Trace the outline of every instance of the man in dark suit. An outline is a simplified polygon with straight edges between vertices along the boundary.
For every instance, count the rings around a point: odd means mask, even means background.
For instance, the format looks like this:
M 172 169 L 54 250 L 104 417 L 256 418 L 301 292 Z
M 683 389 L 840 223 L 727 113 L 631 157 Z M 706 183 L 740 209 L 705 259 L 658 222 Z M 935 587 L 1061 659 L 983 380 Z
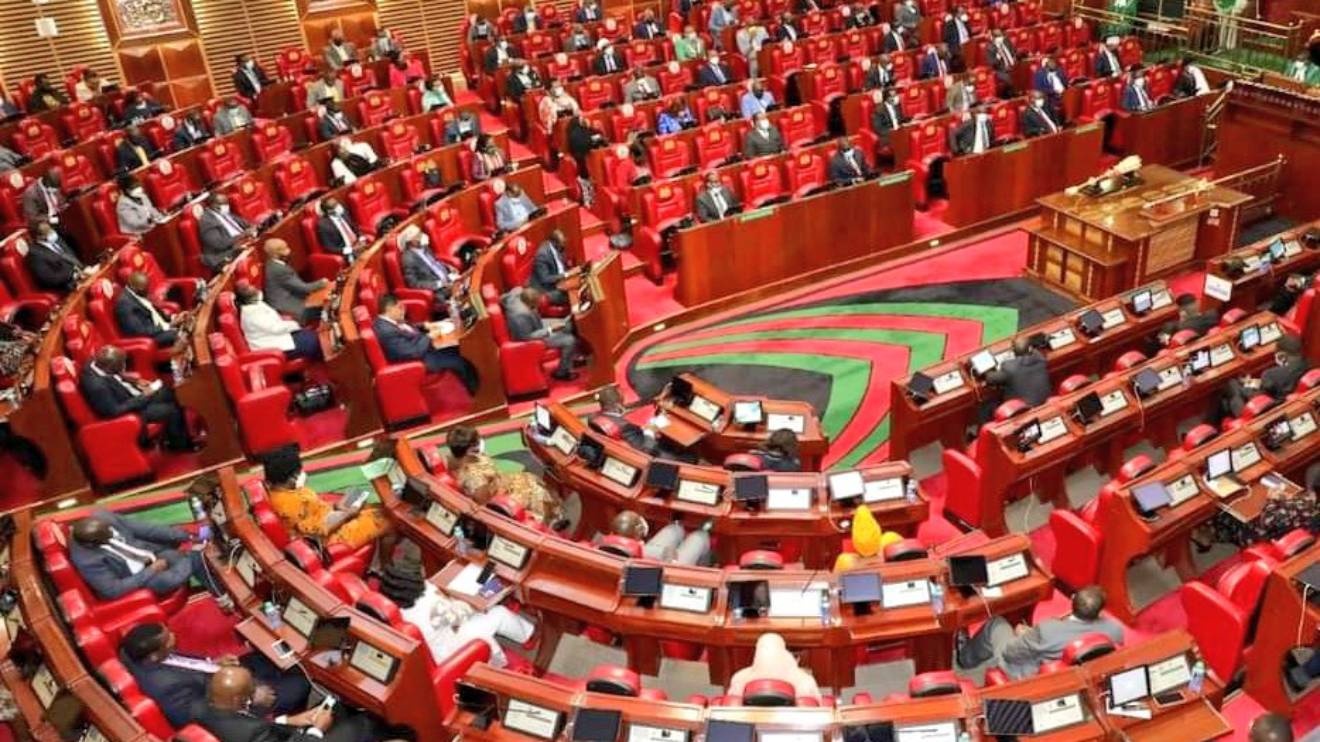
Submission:
M 712 52 L 707 55 L 707 63 L 702 65 L 697 71 L 697 82 L 700 87 L 706 87 L 724 85 L 733 81 L 733 76 L 729 67 L 722 63 L 720 56 L 717 52 Z
M 714 170 L 708 170 L 704 177 L 704 186 L 696 196 L 694 209 L 697 220 L 702 223 L 716 221 L 741 210 L 741 205 L 733 192 L 722 183 L 718 173 Z
M 177 322 L 182 315 L 172 317 L 154 305 L 148 296 L 149 284 L 146 274 L 138 271 L 129 276 L 124 289 L 116 299 L 114 309 L 115 320 L 121 335 L 127 337 L 145 337 L 153 339 L 158 347 L 166 347 L 174 345 L 178 339 Z
M 235 69 L 232 76 L 233 83 L 237 93 L 251 100 L 255 100 L 264 88 L 270 85 L 271 81 L 264 70 L 257 63 L 251 54 L 245 53 L 237 55 Z
M 1122 64 L 1116 52 L 1118 44 L 1118 37 L 1112 37 L 1098 44 L 1095 56 L 1095 74 L 1097 78 L 1118 77 L 1123 71 Z
M 599 50 L 592 64 L 593 71 L 598 75 L 604 75 L 616 73 L 628 69 L 627 63 L 623 56 L 608 39 L 601 39 L 598 43 Z
M 1154 107 L 1154 103 L 1146 89 L 1146 82 L 1145 75 L 1139 70 L 1132 73 L 1128 84 L 1125 88 L 1122 99 L 1122 106 L 1125 111 L 1136 113 L 1141 113 L 1149 111 Z
M 633 36 L 636 39 L 649 40 L 660 38 L 664 35 L 664 30 L 655 18 L 654 12 L 648 9 L 643 11 L 633 30 Z
M 776 41 L 796 41 L 802 38 L 803 34 L 793 21 L 792 15 L 786 12 L 781 14 L 775 36 Z
M 471 395 L 478 389 L 478 377 L 472 365 L 463 358 L 456 347 L 443 345 L 441 329 L 437 323 L 429 324 L 420 329 L 407 322 L 405 308 L 392 294 L 384 294 L 379 301 L 378 314 L 373 323 L 373 329 L 385 357 L 392 363 L 420 361 L 424 364 L 428 373 L 439 373 L 446 370 L 455 372 Z
M 304 281 L 287 262 L 291 250 L 284 240 L 276 238 L 267 239 L 263 247 L 266 256 L 264 293 L 265 301 L 283 314 L 304 324 L 314 321 L 320 314 L 321 308 L 317 306 L 308 306 L 306 300 L 313 293 L 325 287 L 329 283 L 325 278 L 310 282 Z
M 319 242 L 323 250 L 342 256 L 348 262 L 352 262 L 357 250 L 369 242 L 370 238 L 362 233 L 352 216 L 335 197 L 329 196 L 321 202 L 321 216 L 317 219 L 316 231 Z
M 948 53 L 937 45 L 932 45 L 927 46 L 921 57 L 919 68 L 919 77 L 923 79 L 942 78 L 949 74 L 949 70 L 947 57 Z
M 177 643 L 175 634 L 165 624 L 152 622 L 138 625 L 128 631 L 120 642 L 119 653 L 121 660 L 143 693 L 155 701 L 172 725 L 180 728 L 192 721 L 196 704 L 205 701 L 208 682 L 221 667 L 238 666 L 250 670 L 257 682 L 252 698 L 254 708 L 264 713 L 283 715 L 294 713 L 306 706 L 310 685 L 303 673 L 295 667 L 283 672 L 259 651 L 249 652 L 238 658 L 226 657 L 217 660 L 186 656 L 176 652 Z
M 159 596 L 170 593 L 197 577 L 205 584 L 211 584 L 199 549 L 184 553 L 178 547 L 193 540 L 191 534 L 178 529 L 154 525 L 103 510 L 98 510 L 72 524 L 68 556 L 79 574 L 97 596 L 104 600 L 114 600 L 135 590 L 146 589 Z
M 337 707 L 333 709 L 320 705 L 296 714 L 282 716 L 278 721 L 268 721 L 250 711 L 255 701 L 256 683 L 251 672 L 247 668 L 235 665 L 224 665 L 212 674 L 208 683 L 205 701 L 194 705 L 192 717 L 221 742 L 365 742 L 395 736 L 379 730 L 367 715 L 351 713 Z
M 217 192 L 210 197 L 198 220 L 199 237 L 201 250 L 201 262 L 213 271 L 217 272 L 230 260 L 237 256 L 239 240 L 256 235 L 256 231 L 242 217 L 232 213 L 228 198 L 225 194 Z
M 846 135 L 840 137 L 837 141 L 837 147 L 829 162 L 828 171 L 831 181 L 843 185 L 854 184 L 870 178 L 874 175 L 860 149 L 854 146 L 850 138 Z
M 547 239 L 538 246 L 534 259 L 529 284 L 546 295 L 551 305 L 566 306 L 570 303 L 568 294 L 559 286 L 570 274 L 566 253 L 566 237 L 561 230 L 555 229 L 548 235 Z
M 506 92 L 509 98 L 515 101 L 521 101 L 528 90 L 543 88 L 543 84 L 539 75 L 529 63 L 520 62 L 506 81 Z
M 1003 362 L 998 368 L 990 370 L 985 377 L 986 381 L 1001 388 L 1003 393 L 1003 399 L 1020 399 L 1032 407 L 1042 404 L 1052 393 L 1046 360 L 1032 344 L 1027 337 L 1019 336 L 1014 341 L 1012 346 L 1014 357 Z M 989 409 L 991 413 L 998 402 L 992 400 Z M 990 415 L 985 415 L 982 419 L 988 419 Z
M 951 15 L 946 16 L 943 28 L 943 40 L 953 58 L 962 58 L 962 46 L 970 40 L 973 34 L 970 25 L 970 20 L 966 7 L 958 6 Z
M 864 77 L 863 89 L 867 91 L 889 88 L 895 81 L 892 59 L 888 54 L 881 54 L 877 62 L 869 66 Z
M 71 290 L 77 286 L 80 280 L 93 272 L 94 268 L 84 266 L 70 246 L 64 242 L 48 221 L 38 221 L 31 228 L 32 241 L 24 258 L 25 266 L 37 285 L 44 290 L 63 292 Z
M 744 157 L 748 159 L 764 156 L 778 154 L 785 150 L 782 134 L 771 122 L 767 114 L 763 112 L 755 115 L 752 128 L 745 136 L 743 152 Z
M 1279 339 L 1276 345 L 1274 361 L 1276 365 L 1264 371 L 1258 379 L 1245 376 L 1229 380 L 1219 401 L 1218 409 L 1213 411 L 1212 417 L 1217 425 L 1226 417 L 1240 417 L 1244 407 L 1253 397 L 1264 394 L 1280 402 L 1296 388 L 1298 382 L 1310 366 L 1303 355 L 1301 342 L 1296 336 L 1288 335 Z
M 471 111 L 461 110 L 449 121 L 445 124 L 444 131 L 445 144 L 451 144 L 477 137 L 481 132 L 480 120 Z
M 52 167 L 32 182 L 30 186 L 24 190 L 21 199 L 22 203 L 23 217 L 29 222 L 45 220 L 53 224 L 59 224 L 61 214 L 68 204 L 62 190 L 62 175 L 58 168 Z
M 1202 69 L 1190 56 L 1184 55 L 1181 61 L 1181 68 L 1180 73 L 1175 83 L 1173 93 L 1179 97 L 1190 97 L 1210 92 L 1211 87 Z
M 900 101 L 900 96 L 897 90 L 891 88 L 885 91 L 883 100 L 875 105 L 870 122 L 872 129 L 878 136 L 882 144 L 889 145 L 892 131 L 903 125 L 907 120 L 903 113 Z
M 580 2 L 574 13 L 575 22 L 582 23 L 596 22 L 603 19 L 603 13 L 599 3 L 595 0 L 585 0 Z
M 167 449 L 179 451 L 193 450 L 194 446 L 189 436 L 183 409 L 178 405 L 170 388 L 162 386 L 159 381 L 150 383 L 124 375 L 126 360 L 124 352 L 111 344 L 101 347 L 82 369 L 79 385 L 82 396 L 100 419 L 113 419 L 129 413 L 139 414 L 144 423 L 164 423 L 164 443 Z
M 177 152 L 203 143 L 209 140 L 213 135 L 199 113 L 191 112 L 181 121 L 174 134 L 172 140 L 173 149 Z
M 517 58 L 507 38 L 500 38 L 488 47 L 483 57 L 483 69 L 487 75 L 494 75 L 499 68 Z
M 1178 306 L 1179 320 L 1167 324 L 1163 327 L 1157 337 L 1160 346 L 1167 345 L 1172 336 L 1182 330 L 1193 330 L 1198 338 L 1219 324 L 1220 318 L 1219 312 L 1212 308 L 1200 313 L 1198 300 L 1194 295 L 1185 293 L 1178 296 L 1175 302 Z
M 1011 89 L 1013 72 L 1018 62 L 1018 52 L 1001 29 L 996 29 L 992 32 L 991 41 L 987 49 L 989 60 L 1000 86 L 1005 89 Z
M 342 135 L 350 133 L 354 130 L 353 124 L 339 106 L 338 102 L 331 100 L 324 105 L 324 111 L 317 121 L 318 134 L 322 141 L 330 141 Z
M 904 36 L 901 27 L 886 24 L 881 24 L 882 34 L 882 51 L 888 53 L 906 50 L 908 46 L 907 40 Z
M 524 34 L 534 30 L 540 30 L 544 28 L 544 24 L 533 3 L 528 2 L 522 11 L 513 17 L 512 26 L 514 33 Z
M 1066 73 L 1060 68 L 1056 60 L 1050 56 L 1045 56 L 1033 76 L 1033 90 L 1043 93 L 1047 98 L 1050 109 L 1057 112 L 1060 108 L 1063 94 L 1067 87 Z
M 1026 136 L 1032 137 L 1058 132 L 1062 127 L 1048 107 L 1046 96 L 1038 91 L 1034 91 L 1031 97 L 1031 103 L 1022 113 L 1022 125 Z
M 521 289 L 513 289 L 503 297 L 502 302 L 508 331 L 514 340 L 523 341 L 538 340 L 544 342 L 547 347 L 559 349 L 560 356 L 557 368 L 551 375 L 558 380 L 568 381 L 578 377 L 573 368 L 581 350 L 579 341 L 569 325 L 554 330 L 547 326 L 539 313 L 538 308 L 542 295 L 540 291 L 529 286 Z
M 654 453 L 657 449 L 655 436 L 648 436 L 645 429 L 628 419 L 625 415 L 626 410 L 621 393 L 613 386 L 606 386 L 597 393 L 597 400 L 600 406 L 599 415 L 611 420 L 619 429 L 621 439 L 634 449 L 648 453 Z
M 979 154 L 988 150 L 995 145 L 995 134 L 990 115 L 986 109 L 981 109 L 969 115 L 954 131 L 953 138 L 953 149 L 955 155 Z
M 125 135 L 119 142 L 116 148 L 116 162 L 119 169 L 125 171 L 132 171 L 148 165 L 160 155 L 159 150 L 151 140 L 143 134 L 140 128 L 135 124 L 129 126 L 125 131 Z
M 451 295 L 451 287 L 460 274 L 453 267 L 442 261 L 432 252 L 428 235 L 419 229 L 411 233 L 407 230 L 401 240 L 403 247 L 400 263 L 405 285 L 411 289 L 419 289 L 433 292 L 436 311 L 440 310 Z

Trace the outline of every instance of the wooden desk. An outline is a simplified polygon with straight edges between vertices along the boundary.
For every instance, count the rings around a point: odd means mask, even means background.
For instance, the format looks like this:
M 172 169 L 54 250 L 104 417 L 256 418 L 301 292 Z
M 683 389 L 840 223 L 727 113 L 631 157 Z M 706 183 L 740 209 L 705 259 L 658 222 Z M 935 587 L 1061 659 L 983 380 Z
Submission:
M 1286 657 L 1299 641 L 1304 646 L 1315 646 L 1320 624 L 1320 609 L 1310 600 L 1303 601 L 1301 584 L 1295 581 L 1298 575 L 1320 560 L 1320 544 L 1316 544 L 1275 567 L 1268 580 L 1259 609 L 1259 616 L 1263 617 L 1250 652 L 1246 656 L 1246 674 L 1243 688 L 1267 710 L 1291 716 L 1294 708 L 1293 696 L 1285 684 L 1283 674 Z
M 1044 351 L 1053 381 L 1057 382 L 1074 373 L 1095 374 L 1108 371 L 1114 359 L 1127 351 L 1143 345 L 1161 326 L 1178 315 L 1168 287 L 1160 280 L 1143 287 L 1138 291 L 1150 290 L 1158 305 L 1140 316 L 1131 311 L 1130 298 L 1135 292 L 1104 300 L 1021 330 L 1017 334 L 920 370 L 932 379 L 956 372 L 959 383 L 955 387 L 920 404 L 907 392 L 911 376 L 894 379 L 891 383 L 892 424 L 889 445 L 891 458 L 903 459 L 913 450 L 938 439 L 947 448 L 963 448 L 966 428 L 975 422 L 979 402 L 995 392 L 970 373 L 970 358 L 985 349 L 997 355 L 1010 352 L 1014 338 L 1043 334 L 1049 337 L 1059 333 L 1070 333 L 1073 341 L 1065 343 L 1066 335 L 1059 335 L 1060 345 Z M 1124 321 L 1091 338 L 1082 333 L 1078 321 L 1082 314 L 1092 309 L 1102 314 L 1119 310 Z
M 1058 193 L 1038 199 L 1042 209 L 1040 226 L 1030 229 L 1028 272 L 1046 282 L 1075 294 L 1098 300 L 1189 267 L 1196 257 L 1221 253 L 1234 243 L 1237 223 L 1236 209 L 1251 199 L 1247 194 L 1213 186 L 1201 193 L 1197 180 L 1160 165 L 1147 165 L 1138 172 L 1143 184 L 1098 198 Z M 1184 194 L 1180 200 L 1168 201 L 1152 219 L 1145 216 L 1148 201 Z
M 1179 99 L 1156 107 L 1144 113 L 1120 111 L 1115 114 L 1111 146 L 1123 155 L 1139 155 L 1144 163 L 1164 165 L 1173 168 L 1180 168 L 1192 165 L 1200 160 L 1203 133 L 1205 128 L 1205 112 L 1218 93 L 1208 94 Z
M 735 215 L 722 220 L 679 230 L 672 240 L 679 267 L 675 298 L 687 307 L 763 286 L 912 241 L 913 198 L 909 172 L 903 173 Z
M 1062 670 L 996 686 L 982 688 L 977 695 L 977 714 L 984 714 L 986 700 L 1005 700 L 1028 701 L 1034 704 L 1068 698 L 1075 698 L 1081 704 L 1084 720 L 1080 723 L 1029 737 L 1032 741 L 1055 742 L 1079 742 L 1105 739 L 1107 730 L 1090 692 L 1091 688 L 1086 673 L 1076 666 Z M 982 739 L 989 738 L 983 734 Z
M 708 461 L 719 463 L 729 454 L 762 448 L 772 431 L 768 426 L 771 414 L 801 418 L 802 432 L 796 432 L 801 463 L 803 470 L 819 471 L 830 442 L 821 428 L 819 417 L 813 407 L 806 402 L 731 394 L 691 373 L 682 373 L 677 376 L 691 384 L 694 394 L 719 407 L 721 413 L 715 420 L 708 420 L 672 399 L 667 385 L 656 401 L 657 406 L 669 419 L 669 425 L 657 431 L 659 435 L 684 448 L 695 447 Z M 752 426 L 738 425 L 732 421 L 734 405 L 741 401 L 752 401 L 760 403 L 764 417 L 763 423 Z
M 470 546 L 466 548 L 440 525 L 462 521 L 465 531 L 482 530 L 522 548 L 526 555 L 517 564 L 495 558 L 497 575 L 513 586 L 521 605 L 539 612 L 541 640 L 536 663 L 542 667 L 552 657 L 563 632 L 579 633 L 585 625 L 600 626 L 619 636 L 628 654 L 629 667 L 646 674 L 658 673 L 661 641 L 679 641 L 707 648 L 712 682 L 726 684 L 735 670 L 749 662 L 756 639 L 767 630 L 782 633 L 790 647 L 804 650 L 807 662 L 823 686 L 846 687 L 853 684 L 859 647 L 875 644 L 902 645 L 922 670 L 948 667 L 955 630 L 983 618 L 986 607 L 954 590 L 947 591 L 944 611 L 936 615 L 929 604 L 899 609 L 879 609 L 864 617 L 842 607 L 833 596 L 835 576 L 822 570 L 736 571 L 673 565 L 664 566 L 664 583 L 711 591 L 708 610 L 696 611 L 658 604 L 648 608 L 618 593 L 627 560 L 511 520 L 473 502 L 423 470 L 415 452 L 401 439 L 394 453 L 404 472 L 430 483 L 428 513 L 416 512 L 397 498 L 384 477 L 375 481 L 376 490 L 401 533 L 421 544 L 429 566 L 457 560 L 481 565 L 493 557 Z M 730 606 L 729 586 L 751 579 L 801 592 L 818 583 L 832 590 L 827 616 L 737 618 Z M 1053 592 L 1049 576 L 1028 556 L 1028 574 L 1008 583 L 990 607 L 995 613 L 1022 613 Z M 915 579 L 918 574 L 946 582 L 944 559 L 932 558 L 907 562 L 865 565 L 864 569 L 895 578 Z M 975 547 L 995 556 L 1029 555 L 1029 541 L 1023 536 L 1012 536 Z
M 1320 226 L 1320 218 L 1307 224 L 1297 226 L 1282 233 L 1265 238 L 1249 245 L 1210 259 L 1206 266 L 1207 273 L 1232 282 L 1231 296 L 1227 302 L 1204 294 L 1202 301 L 1204 305 L 1219 308 L 1221 312 L 1233 307 L 1252 312 L 1279 290 L 1290 273 L 1313 273 L 1320 264 L 1320 250 L 1309 249 L 1301 243 L 1300 238 L 1308 229 Z M 1280 260 L 1266 260 L 1261 257 L 1269 254 L 1269 248 L 1277 239 L 1285 243 L 1285 256 Z M 1241 263 L 1243 268 L 1239 274 L 1232 277 L 1227 269 L 1228 263 Z M 1253 264 L 1260 267 L 1252 269 Z

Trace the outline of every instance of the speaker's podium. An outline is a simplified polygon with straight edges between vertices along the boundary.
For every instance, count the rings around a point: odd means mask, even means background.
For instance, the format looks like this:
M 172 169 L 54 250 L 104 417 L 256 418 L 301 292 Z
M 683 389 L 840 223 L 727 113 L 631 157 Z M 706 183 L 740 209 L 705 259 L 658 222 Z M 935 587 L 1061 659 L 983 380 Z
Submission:
M 1028 270 L 1040 279 L 1071 294 L 1093 300 L 1105 298 L 1187 268 L 1230 249 L 1235 243 L 1240 207 L 1252 197 L 1158 165 L 1130 168 L 1127 174 L 1118 173 L 1123 164 L 1085 185 L 1037 199 L 1042 209 L 1039 226 L 1030 230 Z

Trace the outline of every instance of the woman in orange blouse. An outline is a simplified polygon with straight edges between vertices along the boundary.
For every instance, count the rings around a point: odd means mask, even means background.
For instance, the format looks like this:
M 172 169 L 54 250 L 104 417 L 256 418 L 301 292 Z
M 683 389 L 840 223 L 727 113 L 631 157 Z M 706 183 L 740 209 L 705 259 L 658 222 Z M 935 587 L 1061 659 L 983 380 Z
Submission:
M 326 544 L 343 543 L 355 549 L 391 533 L 392 528 L 388 519 L 378 507 L 365 507 L 347 508 L 340 504 L 332 504 L 324 500 L 306 484 L 306 475 L 296 454 L 277 453 L 265 463 L 265 476 L 270 492 L 271 505 L 285 527 L 295 536 L 316 538 Z

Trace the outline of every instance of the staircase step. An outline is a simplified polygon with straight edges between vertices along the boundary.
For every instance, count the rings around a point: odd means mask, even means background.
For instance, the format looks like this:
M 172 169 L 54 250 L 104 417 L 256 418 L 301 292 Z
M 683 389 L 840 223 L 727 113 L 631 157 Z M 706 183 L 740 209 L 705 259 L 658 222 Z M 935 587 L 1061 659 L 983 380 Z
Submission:
M 568 189 L 566 184 L 554 173 L 547 171 L 542 171 L 543 186 L 547 202 L 549 201 L 568 198 Z

